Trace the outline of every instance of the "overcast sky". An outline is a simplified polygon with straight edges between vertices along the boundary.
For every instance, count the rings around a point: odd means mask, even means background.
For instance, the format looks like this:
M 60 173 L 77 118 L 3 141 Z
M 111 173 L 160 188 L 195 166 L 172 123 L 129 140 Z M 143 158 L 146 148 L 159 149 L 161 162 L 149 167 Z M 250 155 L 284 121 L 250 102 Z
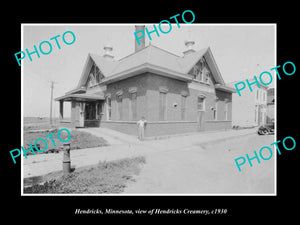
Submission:
M 22 61 L 23 81 L 23 116 L 36 116 L 49 117 L 50 105 L 50 81 L 55 81 L 54 90 L 54 98 L 64 95 L 68 91 L 75 88 L 80 78 L 85 61 L 87 57 L 88 53 L 104 54 L 103 46 L 109 42 L 114 47 L 113 54 L 116 61 L 134 52 L 134 24 L 120 25 L 109 24 L 105 25 L 101 24 L 59 25 L 27 24 L 23 24 L 23 36 L 22 51 L 28 48 L 29 52 L 34 50 L 33 45 L 39 46 L 42 41 L 49 41 L 53 46 L 52 52 L 48 55 L 40 54 L 40 58 L 33 54 L 31 63 L 27 57 Z M 268 71 L 275 66 L 275 26 L 271 24 L 267 25 L 249 25 L 237 24 L 239 25 L 227 24 L 218 25 L 210 24 L 180 24 L 180 29 L 174 23 L 171 32 L 167 34 L 160 33 L 160 38 L 153 32 L 151 44 L 171 52 L 182 57 L 182 52 L 186 49 L 184 42 L 190 34 L 195 43 L 193 48 L 197 51 L 203 48 L 210 47 L 223 78 L 226 83 L 243 80 L 251 78 L 255 75 L 259 76 L 261 72 Z M 58 49 L 54 41 L 49 39 L 55 36 L 60 35 L 67 31 L 72 31 L 76 37 L 76 41 L 71 45 L 64 44 L 60 37 L 58 40 L 62 49 Z M 59 107 L 56 101 L 53 106 L 53 115 L 58 116 Z M 70 106 L 65 103 L 64 112 L 66 118 L 70 115 Z M 153 30 L 153 24 L 146 24 L 149 30 Z M 149 45 L 149 39 L 146 35 L 146 45 Z M 274 80 L 270 86 L 274 87 Z M 46 44 L 43 49 L 47 50 Z M 70 36 L 65 36 L 71 39 Z

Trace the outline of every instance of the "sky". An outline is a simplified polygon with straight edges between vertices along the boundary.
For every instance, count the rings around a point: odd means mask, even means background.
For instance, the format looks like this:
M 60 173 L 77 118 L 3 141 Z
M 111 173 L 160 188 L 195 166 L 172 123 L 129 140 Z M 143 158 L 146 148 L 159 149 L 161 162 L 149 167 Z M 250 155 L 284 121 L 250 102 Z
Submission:
M 59 97 L 76 87 L 81 75 L 88 53 L 94 53 L 102 56 L 104 52 L 104 45 L 110 43 L 113 47 L 114 60 L 118 60 L 134 52 L 135 32 L 134 24 L 62 24 L 22 24 L 22 43 L 20 51 L 34 51 L 34 45 L 38 47 L 41 42 L 48 41 L 52 44 L 52 52 L 47 55 L 40 54 L 40 58 L 35 54 L 31 55 L 33 61 L 29 60 L 27 55 L 22 61 L 22 70 L 23 88 L 22 92 L 23 104 L 23 117 L 32 116 L 49 117 L 51 96 L 51 81 L 54 81 L 53 98 Z M 275 67 L 276 41 L 276 30 L 274 24 L 181 24 L 179 29 L 175 22 L 172 26 L 172 30 L 167 34 L 160 33 L 160 38 L 153 32 L 151 44 L 166 50 L 181 57 L 186 49 L 184 42 L 188 37 L 195 41 L 193 49 L 198 50 L 210 47 L 214 57 L 225 83 L 240 81 L 257 76 L 263 71 L 267 71 L 276 76 L 270 69 Z M 75 34 L 76 40 L 72 45 L 66 45 L 61 38 L 66 31 L 71 31 Z M 53 117 L 59 117 L 59 103 L 53 100 Z M 64 117 L 70 117 L 70 103 L 64 103 Z M 62 49 L 58 49 L 55 40 L 49 39 L 61 35 L 57 39 Z M 149 31 L 153 30 L 153 24 L 145 24 Z M 67 42 L 73 41 L 71 35 L 65 35 Z M 146 47 L 150 40 L 146 34 Z M 45 44 L 42 49 L 47 52 L 47 45 Z M 274 86 L 274 79 L 270 87 Z M 162 29 L 167 30 L 167 26 Z

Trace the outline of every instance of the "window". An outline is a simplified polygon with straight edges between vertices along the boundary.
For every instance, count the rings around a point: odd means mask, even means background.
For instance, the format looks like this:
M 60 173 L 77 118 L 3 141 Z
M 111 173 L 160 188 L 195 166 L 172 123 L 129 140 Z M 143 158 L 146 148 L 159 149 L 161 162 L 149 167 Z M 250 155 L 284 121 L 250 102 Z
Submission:
M 95 64 L 93 64 L 90 71 L 88 79 L 87 84 L 88 87 L 92 87 L 96 85 L 101 82 L 101 81 L 104 77 L 103 75 L 99 69 Z
M 194 65 L 193 69 L 191 70 L 191 74 L 193 75 L 195 80 L 208 84 L 210 84 L 211 74 L 211 72 L 204 58 L 201 58 L 198 63 Z
M 194 72 L 193 70 L 194 78 L 195 79 L 201 81 L 203 80 L 203 77 L 201 69 L 199 65 L 197 63 L 194 67 Z
M 186 118 L 186 102 L 187 96 L 183 96 L 182 94 L 181 99 L 181 120 L 185 120 Z
M 107 120 L 111 120 L 111 98 L 109 97 L 106 98 L 107 110 Z
M 103 111 L 103 104 L 101 103 L 96 103 L 96 119 L 101 119 L 101 118 Z
M 225 120 L 227 121 L 228 119 L 228 102 L 225 102 L 224 115 Z
M 166 120 L 166 97 L 167 93 L 165 92 L 160 92 L 159 95 L 159 120 L 162 121 Z
M 217 120 L 217 107 L 216 105 L 213 109 L 213 119 L 216 120 Z
M 204 107 L 204 97 L 203 96 L 199 96 L 197 102 L 197 110 L 200 111 L 204 111 L 205 110 Z
M 216 120 L 217 120 L 217 111 L 216 106 L 213 110 L 213 119 Z
M 91 73 L 89 76 L 87 86 L 90 87 L 94 86 L 96 83 L 94 75 Z
M 209 84 L 210 82 L 210 73 L 207 71 L 205 75 L 205 83 Z
M 135 92 L 133 93 L 131 93 L 131 102 L 130 100 L 131 108 L 131 119 L 133 120 L 137 120 L 137 93 Z
M 122 107 L 123 109 L 122 104 L 122 95 L 118 95 L 116 96 L 117 108 L 117 115 L 119 120 L 122 120 Z
M 213 119 L 216 120 L 217 120 L 217 116 L 218 104 L 218 100 L 216 100 L 215 105 L 215 107 L 213 109 Z
M 100 72 L 99 68 L 95 66 L 95 67 L 94 71 L 95 69 L 94 73 L 96 77 L 96 82 L 97 84 L 100 83 L 103 78 L 103 76 Z

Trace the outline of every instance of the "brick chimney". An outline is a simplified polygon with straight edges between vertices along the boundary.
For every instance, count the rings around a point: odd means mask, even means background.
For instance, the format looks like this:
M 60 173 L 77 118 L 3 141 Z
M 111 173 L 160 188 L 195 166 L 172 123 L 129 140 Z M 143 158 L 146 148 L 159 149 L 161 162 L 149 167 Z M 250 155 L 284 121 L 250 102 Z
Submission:
M 145 36 L 143 38 L 139 39 L 140 45 L 137 43 L 136 39 L 134 39 L 135 43 L 135 52 L 136 52 L 144 48 L 145 46 Z M 135 32 L 142 30 L 144 33 L 145 34 L 145 25 L 135 25 Z M 139 38 L 141 34 L 142 35 L 141 31 L 139 34 L 138 32 Z

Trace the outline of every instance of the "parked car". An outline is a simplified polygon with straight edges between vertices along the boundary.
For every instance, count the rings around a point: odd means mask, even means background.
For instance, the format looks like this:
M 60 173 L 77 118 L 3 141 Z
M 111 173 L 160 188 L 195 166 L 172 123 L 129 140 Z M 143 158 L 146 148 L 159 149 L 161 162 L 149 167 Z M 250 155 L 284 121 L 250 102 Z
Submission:
M 271 124 L 265 124 L 264 126 L 260 126 L 258 129 L 257 133 L 260 135 L 274 134 L 274 123 L 269 123 Z

